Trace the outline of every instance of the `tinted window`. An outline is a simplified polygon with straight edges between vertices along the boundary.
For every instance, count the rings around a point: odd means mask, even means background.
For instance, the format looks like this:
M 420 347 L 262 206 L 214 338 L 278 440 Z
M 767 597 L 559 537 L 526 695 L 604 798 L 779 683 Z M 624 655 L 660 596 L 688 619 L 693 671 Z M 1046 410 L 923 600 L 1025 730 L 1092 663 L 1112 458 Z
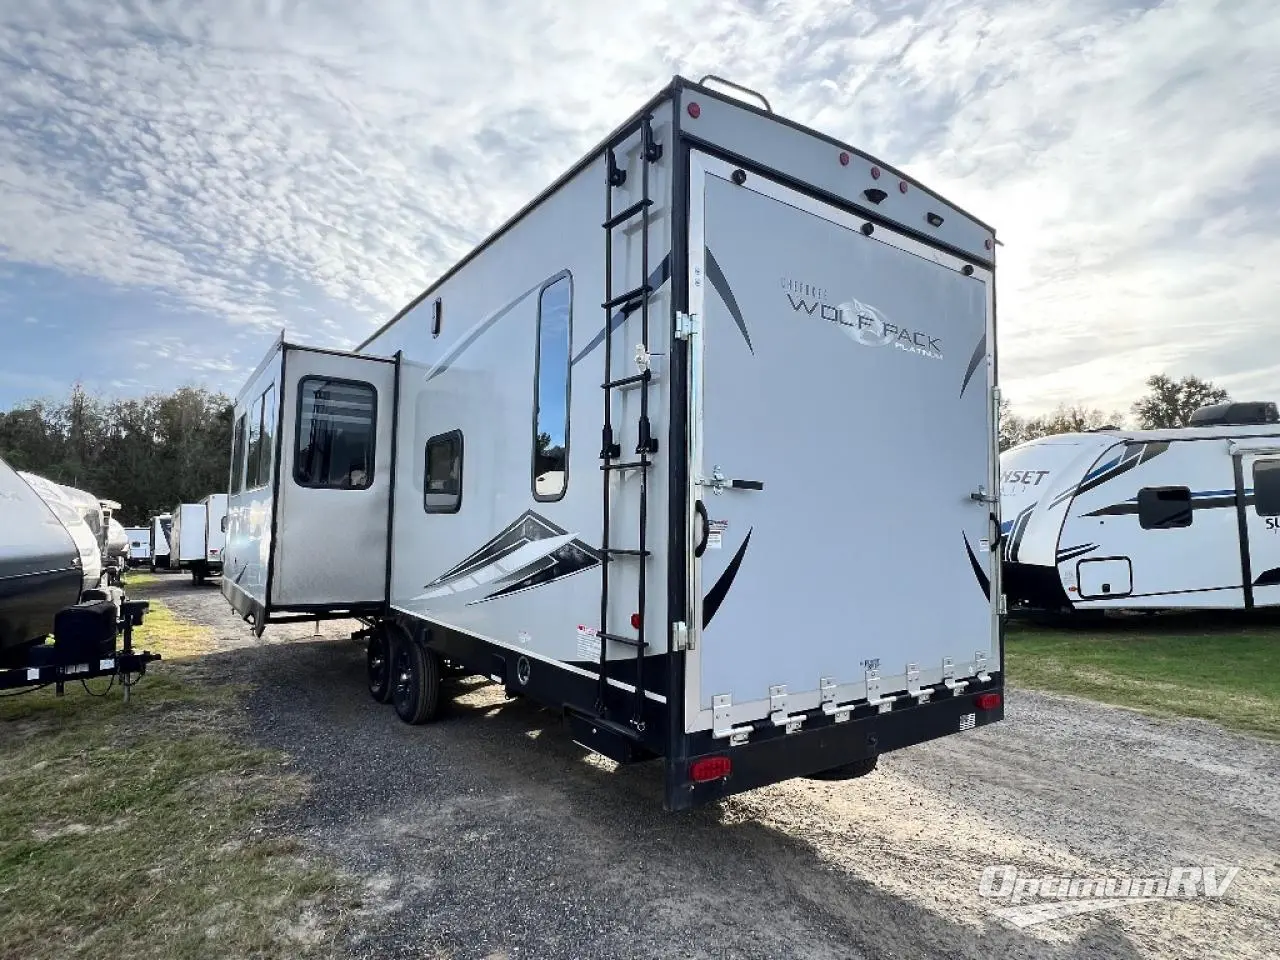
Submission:
M 454 513 L 460 509 L 462 494 L 462 469 L 463 447 L 462 435 L 458 430 L 430 438 L 426 445 L 426 462 L 424 496 L 424 507 L 428 513 Z
M 571 278 L 566 274 L 545 287 L 540 295 L 535 368 L 535 410 L 533 444 L 533 490 L 536 500 L 556 500 L 564 495 L 567 482 L 568 419 L 571 324 Z
M 376 389 L 369 383 L 313 377 L 306 377 L 300 382 L 297 438 L 294 461 L 294 478 L 302 486 L 338 489 L 367 489 L 373 482 L 376 417 Z
M 1260 516 L 1280 516 L 1280 460 L 1264 460 L 1255 462 L 1253 466 L 1253 480 L 1255 511 Z
M 1160 529 L 1184 527 L 1190 526 L 1193 518 L 1190 492 L 1188 487 L 1154 487 L 1140 489 L 1138 496 L 1140 526 L 1145 529 Z
M 246 481 L 246 487 L 251 488 L 257 486 L 257 479 L 261 432 L 262 400 L 260 396 L 254 403 L 249 413 L 247 428 Z
M 243 489 L 244 479 L 246 432 L 246 414 L 242 414 L 237 420 L 234 429 L 232 459 L 229 493 L 234 494 L 238 493 Z
M 274 383 L 263 394 L 262 402 L 259 456 L 256 480 L 256 485 L 261 486 L 270 482 L 274 458 L 274 448 L 273 444 L 277 413 L 277 405 L 275 399 Z

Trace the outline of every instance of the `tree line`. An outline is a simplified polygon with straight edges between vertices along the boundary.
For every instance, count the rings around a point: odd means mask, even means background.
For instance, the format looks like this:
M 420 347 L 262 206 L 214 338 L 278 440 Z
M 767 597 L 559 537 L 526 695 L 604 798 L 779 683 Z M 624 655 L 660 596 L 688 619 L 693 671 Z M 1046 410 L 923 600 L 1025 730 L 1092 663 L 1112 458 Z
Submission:
M 194 502 L 211 493 L 227 490 L 232 420 L 231 398 L 202 388 L 184 387 L 169 393 L 156 393 L 137 399 L 108 399 L 91 395 L 77 384 L 66 399 L 26 402 L 0 414 L 0 457 L 15 469 L 31 472 L 122 504 L 117 517 L 125 526 L 145 526 L 151 516 L 169 511 L 179 502 Z
M 1167 429 L 1187 426 L 1194 411 L 1205 405 L 1224 402 L 1230 399 L 1227 391 L 1193 375 L 1176 380 L 1164 374 L 1156 374 L 1146 380 L 1148 392 L 1132 405 L 1133 422 L 1139 429 Z M 1004 450 L 1017 444 L 1049 435 L 1087 431 L 1127 425 L 1124 414 L 1078 404 L 1063 404 L 1049 414 L 1028 418 L 1015 414 L 1008 399 L 1001 399 L 1000 449 Z

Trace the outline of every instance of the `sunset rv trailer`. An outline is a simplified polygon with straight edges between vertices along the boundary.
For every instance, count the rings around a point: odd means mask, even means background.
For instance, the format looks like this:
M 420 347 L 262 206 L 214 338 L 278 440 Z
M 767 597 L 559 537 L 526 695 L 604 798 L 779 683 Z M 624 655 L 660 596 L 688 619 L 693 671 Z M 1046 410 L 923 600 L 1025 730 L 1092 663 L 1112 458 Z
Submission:
M 1242 609 L 1280 605 L 1280 423 L 1264 417 L 1251 423 L 1233 422 L 1158 431 L 1109 430 L 1045 437 L 1009 449 L 1001 455 L 1005 590 L 1011 605 L 1042 610 Z
M 49 504 L 9 465 L 0 459 L 0 667 L 5 666 L 18 650 L 52 633 L 54 617 L 58 611 L 77 602 L 83 587 L 82 559 L 75 541 Z
M 150 524 L 150 568 L 153 573 L 158 569 L 165 569 L 170 566 L 171 548 L 172 514 L 166 513 L 152 517 Z
M 350 354 L 277 341 L 235 401 L 225 597 L 257 629 L 291 619 L 356 616 L 366 620 L 370 692 L 412 723 L 436 713 L 442 663 L 491 678 L 509 691 L 562 710 L 578 743 L 621 762 L 663 757 L 667 808 L 680 809 L 793 776 L 853 777 L 871 771 L 879 754 L 1003 718 L 999 566 L 989 546 L 998 534 L 993 231 L 907 176 L 842 143 L 679 77 L 598 147 Z

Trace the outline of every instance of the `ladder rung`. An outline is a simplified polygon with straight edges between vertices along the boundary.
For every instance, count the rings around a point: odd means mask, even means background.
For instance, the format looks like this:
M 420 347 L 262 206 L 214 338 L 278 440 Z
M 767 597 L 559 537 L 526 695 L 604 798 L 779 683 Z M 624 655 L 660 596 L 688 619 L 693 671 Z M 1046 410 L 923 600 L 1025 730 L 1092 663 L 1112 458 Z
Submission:
M 638 287 L 605 301 L 601 306 L 607 310 L 622 304 L 641 298 L 646 297 L 652 292 L 652 288 L 646 283 Z
M 639 374 L 626 377 L 615 380 L 609 381 L 601 385 L 602 389 L 612 389 L 636 384 L 645 381 L 650 380 L 652 376 L 650 371 L 645 371 Z
M 651 551 L 645 550 L 614 548 L 607 548 L 604 552 L 610 556 L 627 557 L 646 557 L 651 556 Z
M 601 225 L 604 229 L 609 230 L 627 220 L 645 208 L 651 206 L 653 202 L 652 199 L 646 198 L 635 203 L 609 218 Z
M 601 632 L 597 636 L 605 640 L 612 641 L 635 647 L 643 648 L 649 645 L 638 638 L 627 637 Z
M 652 461 L 633 461 L 618 463 L 609 463 L 601 466 L 601 470 L 617 470 L 640 469 L 647 469 L 652 465 Z

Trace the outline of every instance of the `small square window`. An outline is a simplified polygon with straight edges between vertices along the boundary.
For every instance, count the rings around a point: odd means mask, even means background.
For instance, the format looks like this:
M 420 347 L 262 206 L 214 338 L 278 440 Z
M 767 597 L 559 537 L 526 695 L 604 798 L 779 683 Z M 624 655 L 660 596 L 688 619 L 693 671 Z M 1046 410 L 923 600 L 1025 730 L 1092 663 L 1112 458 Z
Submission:
M 1261 460 L 1254 463 L 1253 471 L 1254 504 L 1256 513 L 1261 516 L 1280 516 L 1280 460 Z
M 1188 487 L 1148 487 L 1140 490 L 1138 496 L 1138 511 L 1140 524 L 1143 529 L 1162 529 L 1188 527 L 1192 524 L 1193 516 L 1190 491 Z
M 424 507 L 427 513 L 457 513 L 460 509 L 462 494 L 462 476 L 463 440 L 461 432 L 456 430 L 429 438 L 426 444 L 426 463 L 424 493 Z

